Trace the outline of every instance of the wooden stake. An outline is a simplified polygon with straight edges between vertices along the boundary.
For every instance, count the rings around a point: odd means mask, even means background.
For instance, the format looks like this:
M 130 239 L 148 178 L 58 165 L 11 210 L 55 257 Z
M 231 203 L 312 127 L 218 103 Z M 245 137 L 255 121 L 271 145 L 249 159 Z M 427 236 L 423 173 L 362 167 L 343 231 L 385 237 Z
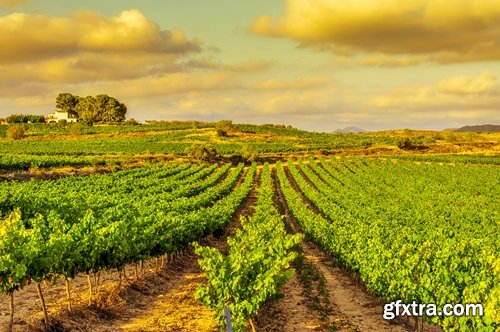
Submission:
M 125 264 L 122 269 L 123 269 L 123 273 L 124 279 L 129 285 L 130 283 L 127 277 L 126 273 L 126 269 Z
M 139 275 L 138 270 L 138 263 L 135 263 L 134 266 L 134 272 L 135 280 L 138 280 L 138 273 Z
M 69 279 L 67 278 L 65 278 L 66 288 L 66 292 L 68 304 L 68 309 L 71 313 L 72 309 L 71 301 L 70 286 Z
M 95 272 L 93 273 L 94 285 L 94 294 L 97 294 L 97 287 L 98 289 L 97 282 L 97 273 Z
M 36 282 L 35 283 L 37 287 L 38 294 L 41 301 L 42 309 L 44 317 L 44 321 L 45 325 L 48 325 L 48 315 L 45 302 L 42 291 L 40 283 Z
M 249 320 L 252 330 L 252 332 L 256 332 L 255 327 L 253 323 L 252 319 Z
M 96 290 L 96 294 L 99 294 L 100 288 L 100 281 L 101 275 L 100 270 L 97 274 L 96 284 L 95 286 Z
M 119 273 L 119 286 L 121 286 L 123 279 L 122 274 L 122 270 L 119 268 L 117 268 L 117 272 Z
M 8 332 L 12 332 L 13 328 L 14 312 L 14 290 L 11 290 L 10 293 L 10 300 L 9 304 L 10 314 L 10 319 L 9 324 L 7 330 Z
M 93 289 L 91 280 L 90 275 L 91 274 L 87 273 L 87 278 L 89 289 L 89 305 L 93 304 L 92 303 Z

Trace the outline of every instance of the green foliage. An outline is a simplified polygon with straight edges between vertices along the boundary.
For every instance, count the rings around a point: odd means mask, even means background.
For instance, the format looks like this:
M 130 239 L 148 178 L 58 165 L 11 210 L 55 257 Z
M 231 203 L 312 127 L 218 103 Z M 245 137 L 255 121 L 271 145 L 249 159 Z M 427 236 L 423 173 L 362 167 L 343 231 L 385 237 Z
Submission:
M 69 125 L 69 134 L 72 135 L 82 135 L 84 132 L 85 126 L 81 123 L 73 123 Z
M 244 180 L 240 182 L 243 171 L 243 164 L 230 171 L 230 166 L 206 165 L 194 166 L 189 164 L 181 165 L 176 164 L 168 166 L 161 165 L 94 176 L 65 178 L 52 181 L 34 181 L 10 183 L 0 183 L 0 217 L 0 244 L 0 292 L 8 293 L 14 289 L 20 289 L 29 281 L 51 280 L 59 277 L 70 278 L 81 272 L 95 272 L 154 257 L 184 249 L 189 243 L 225 227 L 240 204 L 250 191 L 256 167 L 249 168 Z
M 396 140 L 396 146 L 401 149 L 410 149 L 414 146 L 413 145 L 411 141 L 408 137 L 398 137 Z
M 128 119 L 122 124 L 127 125 L 134 126 L 142 124 L 133 118 L 129 118 L 131 119 Z
M 24 138 L 25 134 L 25 132 L 24 128 L 20 125 L 13 125 L 9 127 L 6 132 L 6 137 L 11 139 L 18 140 Z
M 79 101 L 75 107 L 75 110 L 78 115 L 79 119 L 89 125 L 91 125 L 96 122 L 98 122 L 99 116 L 97 105 L 95 97 L 91 96 L 84 97 L 80 98 L 79 97 Z
M 499 176 L 497 167 L 423 164 L 383 162 L 378 160 L 353 158 L 354 160 L 309 160 L 308 164 L 301 161 L 298 166 L 290 162 L 286 165 L 299 189 L 322 213 L 317 214 L 303 204 L 301 196 L 291 185 L 281 164 L 276 165 L 281 188 L 289 206 L 304 231 L 324 249 L 334 256 L 338 263 L 358 274 L 370 290 L 390 301 L 400 298 L 403 302 L 432 303 L 439 305 L 447 303 L 482 303 L 485 307 L 485 315 L 481 317 L 432 317 L 432 321 L 437 323 L 446 331 L 466 330 L 483 331 L 495 331 L 500 325 L 500 300 L 498 286 L 500 282 L 498 248 L 498 193 L 495 187 L 490 185 Z
M 217 136 L 222 137 L 226 137 L 228 136 L 227 131 L 221 129 L 217 129 Z
M 186 155 L 194 139 L 202 145 L 204 141 L 208 143 L 214 138 L 209 130 L 192 130 L 193 121 L 148 121 L 148 124 L 138 126 L 122 124 L 118 126 L 93 126 L 85 129 L 85 133 L 89 135 L 98 134 L 118 134 L 77 141 L 60 139 L 19 141 L 4 142 L 0 146 L 0 152 L 15 153 L 28 153 L 54 155 L 127 154 L 143 154 L 146 150 L 152 153 Z M 306 152 L 313 153 L 322 149 L 332 152 L 339 149 L 360 147 L 381 144 L 393 144 L 395 140 L 391 137 L 360 135 L 353 134 L 347 135 L 340 135 L 324 133 L 315 133 L 286 128 L 265 128 L 253 125 L 235 125 L 237 132 L 243 132 L 241 136 L 232 135 L 231 139 L 223 140 L 216 140 L 212 142 L 218 155 L 228 157 L 232 155 L 240 154 L 243 147 L 248 144 L 258 155 L 265 154 L 278 154 L 298 152 Z M 56 124 L 49 125 L 25 124 L 26 136 L 42 136 L 46 135 L 55 136 L 68 134 L 68 130 Z M 151 131 L 151 135 L 127 135 L 127 133 L 140 133 Z M 202 128 L 214 128 L 212 123 L 202 123 Z M 7 126 L 0 125 L 0 136 Z
M 247 144 L 243 146 L 241 150 L 241 156 L 247 161 L 248 161 L 252 162 L 257 161 L 258 157 L 259 157 L 258 154 L 254 148 Z
M 73 95 L 69 93 L 60 93 L 56 99 L 56 107 L 67 112 L 71 116 L 78 116 L 81 120 L 90 125 L 97 123 L 112 123 L 124 121 L 127 108 L 123 103 L 119 102 L 116 98 L 103 94 L 93 96 L 81 97 Z
M 456 155 L 452 154 L 448 155 L 443 155 L 429 154 L 427 155 L 397 155 L 391 156 L 391 158 L 418 161 L 437 162 L 454 163 L 477 164 L 489 164 L 500 165 L 500 157 L 493 155 L 476 155 L 478 154 L 470 155 Z
M 226 134 L 234 131 L 235 129 L 235 127 L 232 121 L 230 120 L 219 120 L 215 125 L 215 129 L 217 130 L 221 130 L 221 131 L 226 133 Z
M 192 146 L 187 149 L 186 154 L 190 157 L 196 160 L 205 161 L 212 161 L 216 158 L 217 154 L 217 153 L 213 145 L 208 144 L 204 145 L 197 144 L 193 144 Z
M 43 115 L 22 114 L 12 114 L 5 119 L 7 123 L 12 123 L 10 124 L 17 123 L 45 123 L 45 119 Z
M 215 248 L 203 247 L 195 244 L 195 252 L 202 257 L 199 261 L 201 268 L 207 273 L 208 286 L 198 286 L 195 297 L 203 303 L 215 309 L 220 331 L 225 330 L 224 307 L 230 308 L 234 331 L 243 331 L 247 320 L 256 315 L 260 307 L 267 299 L 276 295 L 280 286 L 288 280 L 292 273 L 290 265 L 297 255 L 292 249 L 302 240 L 302 235 L 288 235 L 285 230 L 284 223 L 281 216 L 274 206 L 273 197 L 273 188 L 269 165 L 265 163 L 262 173 L 262 178 L 257 205 L 253 217 L 241 219 L 242 229 L 238 230 L 234 236 L 228 239 L 229 253 L 225 256 Z
M 73 117 L 78 115 L 76 108 L 76 107 L 80 100 L 80 96 L 73 95 L 70 93 L 60 93 L 56 98 L 56 107 L 59 109 L 68 113 L 68 115 Z

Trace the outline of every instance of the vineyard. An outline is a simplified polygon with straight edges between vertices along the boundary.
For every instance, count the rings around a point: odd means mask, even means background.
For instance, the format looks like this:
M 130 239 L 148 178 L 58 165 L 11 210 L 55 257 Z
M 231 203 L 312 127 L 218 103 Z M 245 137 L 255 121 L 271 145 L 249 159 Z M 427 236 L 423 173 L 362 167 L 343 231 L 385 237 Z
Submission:
M 42 317 L 48 327 L 58 316 L 49 315 L 44 296 L 51 283 L 63 282 L 67 291 L 59 295 L 68 304 L 59 312 L 95 305 L 102 284 L 99 280 L 102 273 L 118 273 L 120 286 L 127 281 L 126 268 L 134 270 L 136 281 L 147 266 L 154 266 L 153 274 L 168 265 L 181 264 L 182 260 L 197 260 L 205 279 L 190 296 L 213 310 L 214 320 L 224 331 L 230 315 L 235 332 L 247 329 L 267 330 L 259 321 L 279 299 L 288 282 L 295 282 L 294 263 L 302 258 L 306 241 L 310 241 L 339 267 L 355 276 L 372 295 L 384 302 L 395 301 L 442 304 L 449 303 L 482 303 L 485 309 L 483 317 L 425 317 L 425 324 L 437 326 L 447 331 L 496 331 L 500 326 L 500 217 L 498 157 L 462 159 L 453 164 L 445 157 L 424 160 L 354 157 L 345 158 L 310 158 L 263 164 L 178 162 L 160 163 L 103 174 L 62 178 L 56 180 L 0 181 L 0 301 L 10 304 L 0 307 L 6 311 L 0 322 L 16 331 L 16 307 L 20 305 L 16 295 L 24 289 L 35 286 Z M 73 156 L 70 151 L 66 156 L 33 156 L 28 160 L 10 154 L 0 159 L 6 166 L 18 163 L 22 169 L 32 162 L 57 163 L 63 157 L 63 163 L 87 164 L 96 162 L 95 157 Z M 83 276 L 87 279 L 86 303 L 76 300 L 82 298 L 72 292 L 71 281 Z M 349 316 L 343 311 L 344 330 L 359 330 L 358 318 Z M 324 314 L 318 320 L 322 330 L 334 329 L 334 324 Z M 297 267 L 296 274 L 304 278 L 305 272 Z M 30 141 L 24 141 L 23 149 L 30 149 Z M 334 266 L 322 265 L 320 270 L 326 271 Z M 215 238 L 218 244 L 214 246 L 207 238 Z M 383 323 L 381 303 L 378 319 Z M 180 130 L 164 135 L 180 135 Z M 105 144 L 93 148 L 106 150 Z M 402 330 L 410 328 L 400 321 Z M 246 204 L 252 209 L 241 212 Z M 163 330 L 159 324 L 151 330 Z M 335 302 L 332 294 L 325 296 Z M 284 218 L 284 210 L 291 212 Z

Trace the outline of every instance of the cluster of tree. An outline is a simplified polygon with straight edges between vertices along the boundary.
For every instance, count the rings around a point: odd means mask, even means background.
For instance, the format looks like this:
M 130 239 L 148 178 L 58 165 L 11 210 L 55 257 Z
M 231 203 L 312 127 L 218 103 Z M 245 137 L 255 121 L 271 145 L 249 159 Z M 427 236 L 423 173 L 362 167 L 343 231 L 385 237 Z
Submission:
M 69 116 L 77 116 L 82 121 L 91 125 L 95 123 L 117 122 L 121 122 L 125 120 L 125 116 L 127 109 L 125 105 L 115 98 L 104 94 L 93 96 L 82 97 L 74 95 L 70 93 L 60 93 L 56 99 L 56 107 L 68 113 Z
M 45 123 L 45 119 L 43 115 L 23 114 L 12 114 L 5 119 L 7 123 Z

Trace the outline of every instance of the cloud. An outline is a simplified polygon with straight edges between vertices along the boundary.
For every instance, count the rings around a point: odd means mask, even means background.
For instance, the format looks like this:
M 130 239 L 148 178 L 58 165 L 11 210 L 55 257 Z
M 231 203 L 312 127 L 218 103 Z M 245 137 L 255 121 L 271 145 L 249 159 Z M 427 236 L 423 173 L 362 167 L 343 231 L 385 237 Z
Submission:
M 194 73 L 186 72 L 177 72 L 175 73 L 152 76 L 140 77 L 135 79 L 125 80 L 119 83 L 112 81 L 97 82 L 93 84 L 86 94 L 94 94 L 100 91 L 109 91 L 110 94 L 114 94 L 130 98 L 141 98 L 155 96 L 165 96 L 185 93 L 202 92 L 214 92 L 222 90 L 226 91 L 235 89 L 239 89 L 243 86 L 235 75 L 223 72 Z
M 21 13 L 14 13 L 0 18 L 0 40 L 2 40 L 2 52 L 0 52 L 0 63 L 10 63 L 23 62 L 72 55 L 82 52 L 121 54 L 142 53 L 169 54 L 183 54 L 202 50 L 198 40 L 190 40 L 179 30 L 170 31 L 161 29 L 157 24 L 149 20 L 137 9 L 124 10 L 117 16 L 105 17 L 98 13 L 87 11 L 76 12 L 72 17 L 52 17 Z
M 0 65 L 0 82 L 10 82 L 23 80 L 33 82 L 58 83 L 73 83 L 103 81 L 120 81 L 122 80 L 182 71 L 184 68 L 176 63 L 177 56 L 173 55 L 150 54 L 144 53 L 131 55 L 126 57 L 119 54 L 109 54 L 105 56 L 93 53 L 86 52 L 84 53 L 57 58 L 46 59 L 30 63 L 19 63 L 7 65 Z
M 476 95 L 489 92 L 496 86 L 497 79 L 497 75 L 490 73 L 484 73 L 477 76 L 461 76 L 453 77 L 443 80 L 438 84 L 438 88 L 441 92 L 454 95 Z
M 258 17 L 249 29 L 254 33 L 265 36 L 279 38 L 287 38 L 297 41 L 300 47 L 305 47 L 320 51 L 327 51 L 342 55 L 369 55 L 364 61 L 365 65 L 401 66 L 422 62 L 452 63 L 500 60 L 500 44 L 498 40 L 500 33 L 500 8 L 498 1 L 484 0 L 417 0 L 413 1 L 385 0 L 376 1 L 368 0 L 336 1 L 324 0 L 287 0 L 286 11 L 282 17 L 274 18 L 267 16 Z M 388 57 L 397 57 L 388 61 Z
M 500 105 L 500 88 L 496 85 L 497 75 L 490 73 L 484 73 L 474 76 L 457 76 L 444 79 L 434 85 L 414 86 L 409 86 L 396 89 L 374 97 L 368 100 L 368 105 L 383 109 L 390 109 L 399 110 L 401 109 L 417 111 L 417 113 L 428 112 L 446 112 L 452 110 L 470 111 L 481 110 L 488 110 L 498 112 Z
M 406 55 L 398 56 L 391 56 L 383 54 L 373 54 L 363 57 L 359 62 L 362 66 L 383 67 L 389 68 L 400 67 L 407 67 L 416 65 L 425 62 L 429 60 L 428 56 L 421 55 L 411 56 Z
M 0 0 L 0 5 L 6 6 L 9 7 L 13 7 L 17 6 L 26 2 L 25 0 Z
M 147 18 L 137 9 L 124 10 L 116 16 L 106 17 L 92 11 L 80 11 L 69 17 L 52 17 L 20 13 L 14 13 L 0 18 L 0 39 L 2 43 L 2 50 L 0 54 L 0 85 L 15 81 L 75 84 L 85 82 L 108 81 L 118 81 L 165 74 L 187 70 L 179 63 L 185 57 L 202 52 L 201 41 L 187 38 L 180 29 L 164 30 L 157 24 Z
M 331 83 L 330 77 L 326 76 L 318 76 L 316 77 L 304 77 L 288 80 L 282 80 L 270 79 L 256 82 L 251 86 L 255 89 L 268 90 L 279 90 L 302 89 L 308 89 L 326 86 L 327 84 Z
M 218 59 L 213 57 L 204 57 L 202 58 L 197 58 L 191 59 L 185 62 L 184 66 L 188 68 L 207 69 L 216 70 L 231 71 L 248 73 L 252 73 L 266 70 L 272 67 L 276 63 L 273 61 L 259 59 L 253 60 L 248 60 L 231 64 L 225 64 Z

